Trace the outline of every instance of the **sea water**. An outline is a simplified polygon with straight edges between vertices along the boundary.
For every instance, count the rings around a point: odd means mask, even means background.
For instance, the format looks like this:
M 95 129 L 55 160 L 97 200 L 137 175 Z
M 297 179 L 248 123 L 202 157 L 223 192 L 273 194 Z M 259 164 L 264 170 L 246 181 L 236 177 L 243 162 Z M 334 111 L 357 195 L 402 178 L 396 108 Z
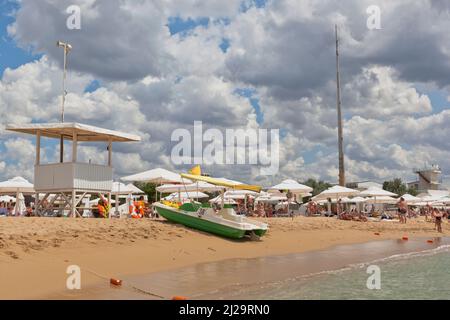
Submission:
M 261 299 L 265 300 L 328 299 L 450 299 L 450 238 L 419 238 L 406 241 L 400 239 L 375 241 L 360 244 L 340 245 L 327 249 L 294 254 L 243 259 L 234 259 L 198 264 L 187 267 L 148 274 L 127 277 L 122 280 L 129 285 L 116 290 L 111 289 L 109 283 L 100 283 L 64 298 L 115 299 L 151 299 L 156 297 L 143 293 L 150 292 L 169 298 L 175 295 L 185 296 L 191 299 Z M 374 269 L 379 270 L 379 278 L 380 289 L 368 289 L 367 280 L 375 275 L 367 272 Z M 141 290 L 129 289 L 131 285 Z
M 366 263 L 355 264 L 338 270 L 317 273 L 280 281 L 236 288 L 232 291 L 216 292 L 216 298 L 231 299 L 365 299 L 450 299 L 450 245 L 444 245 L 437 248 L 423 251 L 396 255 Z M 367 273 L 367 268 L 372 265 L 378 266 L 380 271 L 380 289 L 368 289 L 367 280 L 372 275 Z

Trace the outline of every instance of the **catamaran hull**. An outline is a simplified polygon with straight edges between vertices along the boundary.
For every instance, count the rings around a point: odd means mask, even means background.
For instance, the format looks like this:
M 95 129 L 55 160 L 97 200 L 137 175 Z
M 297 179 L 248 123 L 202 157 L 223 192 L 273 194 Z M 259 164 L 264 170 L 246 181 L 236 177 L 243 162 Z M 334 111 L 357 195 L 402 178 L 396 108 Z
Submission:
M 157 211 L 161 216 L 170 221 L 174 222 L 199 230 L 225 237 L 234 239 L 238 239 L 242 238 L 247 234 L 254 232 L 257 236 L 261 236 L 265 234 L 266 230 L 244 230 L 235 228 L 210 221 L 200 218 L 195 217 L 179 212 L 175 209 L 169 209 L 164 207 L 156 206 L 155 207 Z

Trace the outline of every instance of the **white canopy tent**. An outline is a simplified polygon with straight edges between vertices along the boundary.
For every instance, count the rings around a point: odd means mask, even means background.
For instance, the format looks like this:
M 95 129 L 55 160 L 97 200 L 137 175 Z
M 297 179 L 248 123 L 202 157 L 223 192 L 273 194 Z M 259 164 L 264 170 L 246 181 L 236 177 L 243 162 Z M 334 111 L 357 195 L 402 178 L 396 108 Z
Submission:
M 23 194 L 26 193 L 31 194 L 35 192 L 34 185 L 22 177 L 15 177 L 6 181 L 0 182 L 0 194 L 15 194 L 16 196 L 15 206 L 13 211 L 14 215 L 20 215 L 24 214 L 26 210 L 25 200 Z
M 10 194 L 27 193 L 32 194 L 35 192 L 34 187 L 34 185 L 29 182 L 29 181 L 22 177 L 15 177 L 6 181 L 0 182 L 0 193 L 3 194 Z

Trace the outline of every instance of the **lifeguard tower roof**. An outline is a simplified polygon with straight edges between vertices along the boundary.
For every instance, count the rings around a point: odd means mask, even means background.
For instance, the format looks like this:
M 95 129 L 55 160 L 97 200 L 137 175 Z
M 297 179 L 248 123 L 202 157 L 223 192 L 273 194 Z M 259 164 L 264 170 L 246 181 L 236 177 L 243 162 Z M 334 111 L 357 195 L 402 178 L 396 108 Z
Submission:
M 66 139 L 73 140 L 75 134 L 78 141 L 100 142 L 99 141 L 123 142 L 140 141 L 141 139 L 139 136 L 121 132 L 78 123 L 72 123 L 36 123 L 32 124 L 10 125 L 6 126 L 6 130 L 23 133 L 35 135 L 39 132 L 41 136 L 58 139 L 62 136 Z

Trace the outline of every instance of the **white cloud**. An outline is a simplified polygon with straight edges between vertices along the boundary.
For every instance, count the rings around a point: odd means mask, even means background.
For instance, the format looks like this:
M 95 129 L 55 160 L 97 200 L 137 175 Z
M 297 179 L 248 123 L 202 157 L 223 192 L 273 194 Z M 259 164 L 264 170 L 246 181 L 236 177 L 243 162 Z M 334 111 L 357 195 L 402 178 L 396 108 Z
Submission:
M 140 144 L 118 144 L 114 147 L 116 175 L 127 174 L 157 166 L 178 170 L 170 161 L 170 135 L 175 128 L 191 129 L 195 120 L 202 120 L 205 127 L 228 128 L 258 127 L 255 111 L 247 99 L 234 93 L 236 88 L 250 88 L 254 90 L 264 117 L 263 128 L 281 128 L 285 135 L 282 140 L 279 178 L 295 177 L 301 180 L 313 177 L 337 181 L 335 72 L 333 23 L 338 22 L 340 27 L 345 146 L 348 180 L 369 179 L 381 180 L 396 176 L 410 177 L 412 167 L 428 162 L 439 162 L 446 173 L 450 171 L 448 163 L 450 112 L 432 110 L 430 98 L 417 87 L 433 86 L 449 94 L 450 48 L 448 8 L 440 1 L 378 1 L 382 11 L 382 30 L 370 31 L 366 28 L 366 6 L 373 4 L 371 0 L 331 1 L 268 1 L 264 8 L 253 7 L 240 13 L 240 1 L 95 1 L 91 0 L 65 1 L 39 1 L 22 0 L 15 25 L 9 27 L 10 34 L 23 46 L 45 54 L 42 59 L 5 72 L 0 84 L 0 114 L 4 122 L 58 121 L 60 109 L 62 51 L 53 44 L 60 39 L 70 42 L 75 47 L 70 54 L 66 119 L 139 134 L 144 138 Z M 198 26 L 185 35 L 170 36 L 167 21 L 174 16 L 186 18 L 210 17 L 208 27 Z M 247 166 L 206 167 L 212 173 L 242 180 L 257 180 L 270 185 L 271 178 L 256 177 L 256 170 Z M 18 164 L 0 157 L 0 173 L 3 177 L 22 171 L 29 175 L 33 162 L 23 154 Z M 70 31 L 65 28 L 65 9 L 69 3 L 82 5 L 82 31 Z M 31 149 L 31 139 L 19 144 L 15 135 L 2 132 L 3 146 L 8 153 Z M 80 158 L 104 160 L 104 145 L 85 145 L 80 150 Z M 94 79 L 100 80 L 102 87 L 91 93 L 84 92 L 84 88 Z M 218 46 L 225 37 L 231 45 L 225 53 Z M 57 151 L 45 150 L 49 160 Z

